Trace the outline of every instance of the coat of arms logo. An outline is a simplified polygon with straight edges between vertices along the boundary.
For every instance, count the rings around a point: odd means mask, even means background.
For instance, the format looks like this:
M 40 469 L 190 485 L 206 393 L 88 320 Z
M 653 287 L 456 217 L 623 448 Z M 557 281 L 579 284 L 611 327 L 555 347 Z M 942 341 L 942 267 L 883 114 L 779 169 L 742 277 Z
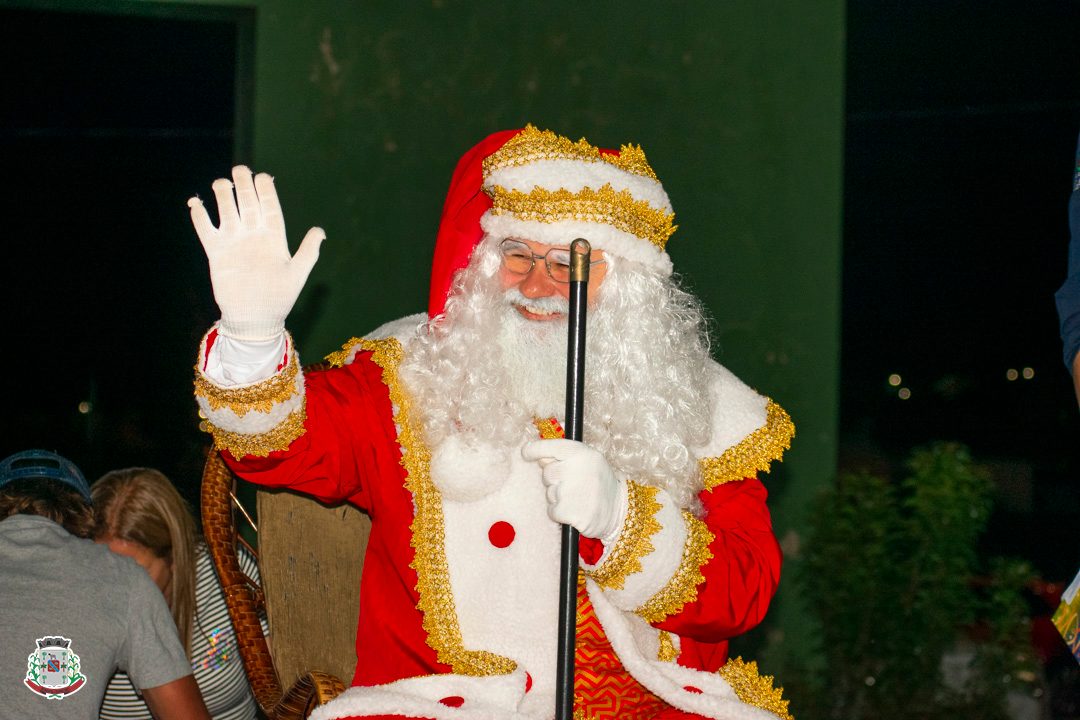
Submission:
M 28 656 L 28 669 L 24 684 L 32 691 L 48 699 L 62 699 L 78 691 L 86 683 L 86 677 L 80 673 L 80 658 L 71 649 L 71 639 L 55 636 L 36 639 L 37 649 Z

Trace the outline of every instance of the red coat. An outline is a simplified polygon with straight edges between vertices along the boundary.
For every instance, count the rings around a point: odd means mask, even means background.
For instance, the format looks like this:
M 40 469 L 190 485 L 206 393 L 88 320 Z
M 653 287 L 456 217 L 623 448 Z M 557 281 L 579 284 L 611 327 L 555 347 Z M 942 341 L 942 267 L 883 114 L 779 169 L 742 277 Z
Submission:
M 508 672 L 507 659 L 462 641 L 445 568 L 447 553 L 431 549 L 445 528 L 434 527 L 430 518 L 442 519 L 438 491 L 428 480 L 425 453 L 408 413 L 408 400 L 396 383 L 397 345 L 368 345 L 349 364 L 304 375 L 306 403 L 303 431 L 287 448 L 262 457 L 247 455 L 238 460 L 223 453 L 233 470 L 248 481 L 271 487 L 288 487 L 329 503 L 348 501 L 371 515 L 372 529 L 365 556 L 357 634 L 357 663 L 353 685 L 378 686 L 408 678 L 443 674 L 484 675 Z M 727 479 L 700 493 L 708 552 L 701 555 L 700 578 L 689 600 L 662 618 L 651 618 L 653 627 L 671 634 L 680 666 L 713 673 L 727 661 L 728 639 L 755 626 L 764 616 L 779 581 L 781 554 L 773 533 L 763 485 L 752 475 L 743 479 Z M 603 623 L 595 623 L 589 638 L 579 617 L 578 639 L 593 653 L 584 659 L 579 646 L 577 693 L 579 707 L 585 707 L 590 717 L 606 717 L 599 705 L 610 704 L 612 692 L 624 693 L 624 707 L 610 716 L 655 716 L 644 708 L 651 702 L 668 706 L 630 676 L 605 638 Z M 524 542 L 531 526 L 494 522 L 486 534 L 495 549 L 505 542 Z M 595 562 L 605 549 L 598 541 L 582 537 L 581 552 L 585 565 Z M 530 668 L 524 666 L 526 686 L 532 683 Z M 449 608 L 440 596 L 451 595 Z M 582 606 L 589 605 L 583 589 Z

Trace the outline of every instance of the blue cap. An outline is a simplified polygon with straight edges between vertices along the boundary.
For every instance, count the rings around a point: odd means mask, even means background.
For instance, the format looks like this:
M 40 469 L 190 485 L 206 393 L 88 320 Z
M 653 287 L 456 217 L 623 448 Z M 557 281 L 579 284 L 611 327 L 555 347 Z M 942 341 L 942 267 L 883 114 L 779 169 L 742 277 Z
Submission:
M 14 481 L 22 479 L 49 479 L 58 481 L 78 491 L 84 498 L 88 504 L 93 504 L 90 488 L 82 473 L 75 464 L 58 454 L 49 451 L 33 449 L 20 452 L 9 456 L 0 462 L 0 488 Z

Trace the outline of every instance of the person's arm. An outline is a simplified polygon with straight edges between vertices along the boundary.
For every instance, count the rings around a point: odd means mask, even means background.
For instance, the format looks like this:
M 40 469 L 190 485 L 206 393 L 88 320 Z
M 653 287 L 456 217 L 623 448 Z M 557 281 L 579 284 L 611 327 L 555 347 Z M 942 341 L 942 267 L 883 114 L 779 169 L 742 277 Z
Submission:
M 145 571 L 126 558 L 121 559 L 127 561 L 116 578 L 117 595 L 127 601 L 121 617 L 126 621 L 125 633 L 116 660 L 117 668 L 125 672 L 155 718 L 169 720 L 184 718 L 204 719 L 209 717 L 192 672 L 191 662 L 178 636 L 176 626 L 161 591 Z
M 1077 397 L 1078 405 L 1080 405 L 1080 352 L 1074 358 L 1072 366 L 1072 373 L 1074 389 L 1074 392 Z
M 1065 364 L 1072 374 L 1075 394 L 1080 405 L 1080 141 L 1078 141 L 1072 192 L 1068 204 L 1070 235 L 1068 254 L 1067 277 L 1055 294 Z
M 156 720 L 209 720 L 210 716 L 204 703 L 193 675 L 189 675 L 156 687 L 142 689 L 142 697 Z

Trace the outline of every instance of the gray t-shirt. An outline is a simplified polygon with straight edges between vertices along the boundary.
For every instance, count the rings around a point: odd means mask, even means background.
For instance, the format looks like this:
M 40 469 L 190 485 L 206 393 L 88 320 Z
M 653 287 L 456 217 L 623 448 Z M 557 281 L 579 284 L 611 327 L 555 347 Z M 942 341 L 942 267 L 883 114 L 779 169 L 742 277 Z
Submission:
M 74 537 L 57 524 L 40 516 L 14 515 L 0 522 L 0 720 L 20 720 L 33 717 L 95 720 L 109 678 L 117 668 L 125 670 L 138 688 L 154 688 L 191 674 L 191 668 L 177 636 L 175 626 L 163 596 L 146 572 L 131 559 L 117 555 L 102 545 Z

